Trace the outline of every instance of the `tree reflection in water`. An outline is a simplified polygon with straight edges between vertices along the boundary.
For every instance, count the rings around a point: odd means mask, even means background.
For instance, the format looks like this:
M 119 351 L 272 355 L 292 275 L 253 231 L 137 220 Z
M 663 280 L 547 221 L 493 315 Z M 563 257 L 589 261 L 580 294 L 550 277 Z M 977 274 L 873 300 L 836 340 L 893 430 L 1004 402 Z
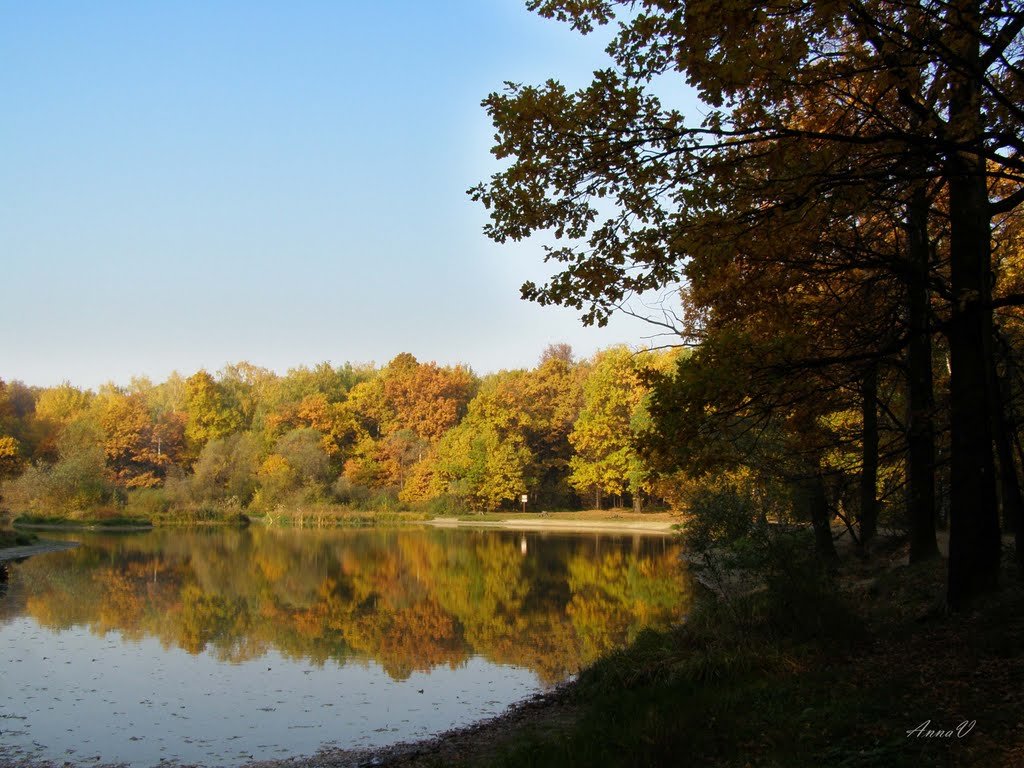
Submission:
M 4 605 L 3 616 L 27 614 L 50 630 L 82 625 L 99 634 L 117 630 L 130 640 L 156 636 L 165 647 L 178 647 L 194 654 L 209 650 L 225 661 L 245 661 L 274 648 L 287 657 L 322 664 L 327 660 L 374 659 L 397 681 L 444 664 L 455 668 L 473 656 L 532 669 L 545 683 L 558 682 L 612 649 L 626 644 L 644 627 L 662 628 L 685 615 L 691 597 L 677 545 L 665 539 L 527 534 L 509 532 L 400 529 L 376 530 L 285 530 L 254 527 L 242 530 L 158 530 L 141 535 L 98 535 L 85 537 L 83 547 L 32 559 L 12 567 L 12 577 L 23 584 L 18 605 Z

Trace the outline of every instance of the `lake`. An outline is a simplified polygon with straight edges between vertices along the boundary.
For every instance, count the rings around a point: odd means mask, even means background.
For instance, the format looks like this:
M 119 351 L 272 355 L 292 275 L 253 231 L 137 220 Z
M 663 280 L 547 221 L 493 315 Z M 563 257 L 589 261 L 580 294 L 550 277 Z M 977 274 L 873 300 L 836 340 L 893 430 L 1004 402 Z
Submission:
M 0 599 L 0 649 L 5 659 L 0 676 L 0 758 L 25 763 L 39 759 L 84 766 L 110 762 L 149 767 L 162 761 L 233 766 L 250 761 L 312 754 L 320 747 L 362 748 L 421 738 L 498 714 L 512 704 L 559 683 L 605 653 L 626 644 L 646 627 L 663 628 L 682 619 L 691 598 L 676 542 L 663 537 L 437 529 L 299 530 L 255 527 L 243 529 L 161 529 L 134 534 L 63 534 L 83 545 L 10 565 L 10 579 Z

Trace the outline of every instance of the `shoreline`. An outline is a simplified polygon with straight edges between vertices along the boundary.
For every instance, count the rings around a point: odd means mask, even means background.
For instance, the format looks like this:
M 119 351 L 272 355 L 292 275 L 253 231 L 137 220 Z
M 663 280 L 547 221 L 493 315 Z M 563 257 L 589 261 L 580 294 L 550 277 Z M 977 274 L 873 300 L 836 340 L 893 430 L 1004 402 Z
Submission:
M 32 544 L 0 549 L 0 562 L 5 562 L 23 559 L 31 556 L 76 548 L 81 544 L 75 541 L 58 541 L 46 540 Z
M 486 528 L 523 531 L 542 531 L 580 533 L 618 533 L 669 536 L 675 533 L 673 521 L 592 520 L 537 519 L 537 520 L 512 518 L 495 521 L 482 520 L 478 521 L 449 518 L 435 518 L 422 523 L 439 528 Z
M 19 530 L 33 531 L 37 530 L 52 531 L 110 531 L 114 532 L 137 531 L 148 531 L 154 528 L 153 524 L 144 525 L 140 524 L 130 525 L 105 525 L 93 523 L 87 523 L 79 524 L 75 523 L 63 524 L 54 523 L 26 524 L 19 523 L 13 527 Z
M 257 758 L 238 764 L 238 768 L 408 768 L 457 764 L 468 756 L 475 760 L 495 755 L 525 727 L 542 728 L 553 732 L 565 727 L 578 715 L 580 705 L 572 700 L 573 681 L 567 681 L 515 703 L 499 714 L 422 738 L 373 747 L 348 748 L 336 746 L 320 747 L 311 753 L 275 758 Z M 84 762 L 74 760 L 61 762 L 44 758 L 34 758 L 25 763 L 22 756 L 4 754 L 0 749 L 0 768 L 82 768 Z M 213 768 L 213 763 L 184 763 L 169 761 L 160 763 L 168 768 Z M 97 768 L 124 768 L 124 762 L 100 762 L 92 764 Z
M 573 681 L 568 681 L 513 704 L 497 715 L 416 740 L 399 742 L 377 747 L 362 748 L 326 747 L 311 754 L 275 759 L 258 759 L 243 764 L 240 768 L 362 768 L 369 766 L 388 768 L 452 764 L 471 755 L 475 761 L 489 755 L 493 756 L 504 743 L 516 737 L 517 729 L 524 726 L 556 728 L 564 726 L 577 715 L 578 707 L 572 700 Z

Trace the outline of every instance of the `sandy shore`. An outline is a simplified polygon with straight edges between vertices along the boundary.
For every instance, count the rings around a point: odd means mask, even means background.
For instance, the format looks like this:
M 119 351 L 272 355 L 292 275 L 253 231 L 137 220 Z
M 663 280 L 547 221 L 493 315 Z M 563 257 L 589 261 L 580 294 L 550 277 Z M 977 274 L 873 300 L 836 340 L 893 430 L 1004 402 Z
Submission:
M 520 531 L 542 531 L 588 533 L 620 533 L 644 535 L 672 535 L 676 521 L 664 519 L 639 520 L 630 518 L 617 519 L 582 519 L 578 520 L 550 517 L 526 518 L 511 518 L 500 520 L 469 520 L 449 518 L 437 518 L 425 522 L 435 527 L 456 528 L 493 528 Z

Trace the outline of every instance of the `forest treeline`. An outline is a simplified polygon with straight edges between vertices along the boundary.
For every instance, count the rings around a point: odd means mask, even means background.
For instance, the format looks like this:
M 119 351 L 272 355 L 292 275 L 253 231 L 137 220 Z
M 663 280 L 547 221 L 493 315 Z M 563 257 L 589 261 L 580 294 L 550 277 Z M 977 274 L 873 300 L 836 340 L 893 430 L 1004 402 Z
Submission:
M 671 369 L 677 352 L 633 352 L 622 346 L 577 362 L 566 345 L 552 345 L 533 369 L 504 371 L 480 377 L 464 366 L 439 366 L 402 353 L 383 367 L 321 364 L 280 375 L 245 362 L 227 366 L 214 375 L 202 370 L 187 377 L 175 374 L 160 384 L 137 378 L 127 387 L 108 385 L 95 392 L 65 384 L 44 388 L 0 382 L 0 470 L 4 476 L 2 504 L 11 512 L 61 516 L 121 508 L 158 515 L 172 507 L 215 515 L 241 510 L 270 511 L 330 502 L 370 510 L 484 511 L 519 505 L 524 493 L 532 510 L 631 503 L 637 508 L 666 494 L 635 448 L 635 437 L 646 425 L 650 374 Z

